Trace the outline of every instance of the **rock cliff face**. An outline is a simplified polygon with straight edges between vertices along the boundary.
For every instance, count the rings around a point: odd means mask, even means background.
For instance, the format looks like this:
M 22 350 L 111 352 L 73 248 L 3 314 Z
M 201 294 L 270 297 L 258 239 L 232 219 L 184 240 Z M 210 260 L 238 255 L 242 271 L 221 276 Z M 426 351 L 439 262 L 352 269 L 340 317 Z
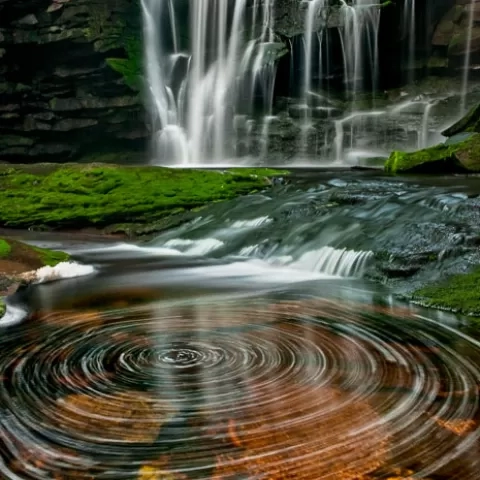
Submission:
M 148 136 L 142 102 L 134 83 L 141 57 L 138 0 L 0 0 L 0 161 L 68 161 L 93 152 L 142 149 Z

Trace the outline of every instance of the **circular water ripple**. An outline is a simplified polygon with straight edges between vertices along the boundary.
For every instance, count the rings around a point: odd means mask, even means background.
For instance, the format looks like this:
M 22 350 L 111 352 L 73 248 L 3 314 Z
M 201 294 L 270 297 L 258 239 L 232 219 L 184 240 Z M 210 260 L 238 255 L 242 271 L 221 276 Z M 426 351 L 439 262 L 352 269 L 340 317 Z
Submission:
M 5 331 L 0 341 L 0 364 L 3 374 L 0 395 L 1 477 L 9 479 L 131 478 L 200 479 L 339 479 L 422 478 L 475 479 L 479 470 L 478 413 L 480 348 L 476 342 L 442 325 L 419 318 L 412 311 L 301 298 L 288 301 L 244 300 L 219 303 L 194 303 L 171 307 L 158 305 L 102 312 L 57 311 L 40 313 L 29 324 Z

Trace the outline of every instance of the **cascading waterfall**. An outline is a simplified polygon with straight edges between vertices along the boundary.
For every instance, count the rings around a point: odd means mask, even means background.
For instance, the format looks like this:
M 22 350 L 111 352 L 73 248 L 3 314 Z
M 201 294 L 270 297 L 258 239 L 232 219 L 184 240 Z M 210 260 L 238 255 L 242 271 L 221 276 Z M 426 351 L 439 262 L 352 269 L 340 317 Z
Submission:
M 344 163 L 345 151 L 344 140 L 345 136 L 344 127 L 350 128 L 350 147 L 353 147 L 354 134 L 360 137 L 364 136 L 364 129 L 367 124 L 375 120 L 379 115 L 378 111 L 365 112 L 357 110 L 355 102 L 357 98 L 357 93 L 364 89 L 366 78 L 370 79 L 372 96 L 377 88 L 378 73 L 379 69 L 378 62 L 378 36 L 380 20 L 380 0 L 354 0 L 350 5 L 342 0 L 341 10 L 344 20 L 344 26 L 339 30 L 343 53 L 345 86 L 347 96 L 352 102 L 350 111 L 343 119 L 335 121 L 335 129 L 336 135 L 334 143 L 334 155 L 335 163 Z M 366 116 L 370 122 L 364 121 Z
M 378 34 L 380 18 L 380 0 L 354 0 L 349 5 L 343 0 L 341 9 L 344 19 L 344 26 L 341 30 L 341 36 L 345 69 L 345 80 L 347 91 L 353 99 L 357 92 L 363 87 L 366 74 L 370 76 L 372 83 L 372 90 L 375 91 L 378 72 Z
M 461 102 L 460 107 L 461 114 L 465 113 L 466 107 L 466 99 L 468 91 L 468 86 L 470 65 L 471 49 L 473 27 L 475 15 L 476 4 L 476 0 L 471 0 L 469 8 L 469 16 L 467 38 L 465 53 L 464 63 L 464 67 L 462 82 Z
M 371 85 L 371 92 L 375 92 L 377 87 L 378 69 L 378 37 L 380 18 L 380 0 L 355 0 L 347 2 L 342 0 L 338 13 L 340 17 L 339 35 L 341 46 L 344 69 L 343 76 L 346 96 L 351 102 L 351 106 L 344 120 L 335 121 L 336 138 L 334 142 L 334 156 L 336 163 L 341 163 L 343 159 L 343 141 L 344 137 L 343 126 L 353 119 L 358 118 L 358 114 L 354 112 L 357 93 L 364 88 L 368 79 Z M 311 82 L 313 77 L 320 79 L 320 85 L 328 69 L 329 58 L 328 45 L 329 31 L 328 18 L 333 7 L 328 0 L 309 0 L 306 10 L 304 44 L 304 66 L 300 108 L 304 122 L 302 130 L 300 152 L 308 152 L 308 135 L 311 128 L 312 108 L 323 110 L 328 118 L 332 109 L 328 99 L 324 97 L 323 92 L 315 92 Z M 318 53 L 318 61 L 314 63 L 314 58 Z M 313 64 L 318 65 L 315 72 Z
M 255 0 L 251 9 L 251 15 L 247 15 L 247 0 L 192 0 L 187 4 L 190 20 L 189 45 L 181 45 L 176 7 L 172 0 L 141 0 L 143 10 L 146 66 L 151 104 L 152 123 L 154 131 L 154 162 L 184 165 L 223 161 L 235 155 L 235 147 L 230 140 L 235 133 L 235 125 L 243 119 L 245 123 L 252 114 L 258 89 L 260 89 L 267 115 L 271 113 L 275 75 L 275 65 L 272 59 L 276 52 L 271 28 L 274 0 Z M 166 30 L 170 30 L 172 39 L 159 36 Z
M 141 0 L 144 21 L 145 61 L 153 129 L 153 162 L 161 164 L 189 165 L 230 163 L 234 158 L 254 156 L 258 164 L 281 150 L 272 138 L 282 136 L 285 124 L 292 126 L 288 138 L 298 129 L 295 156 L 307 159 L 313 157 L 343 165 L 359 158 L 380 156 L 385 153 L 389 128 L 400 130 L 409 143 L 404 148 L 428 147 L 430 140 L 431 114 L 436 101 L 429 97 L 418 96 L 389 107 L 383 107 L 374 100 L 379 87 L 379 36 L 381 12 L 386 4 L 383 0 L 298 0 L 299 11 L 304 11 L 302 34 L 286 37 L 275 35 L 276 9 L 283 5 L 279 0 Z M 415 79 L 418 1 L 403 0 L 403 17 L 399 27 L 405 43 L 403 64 L 410 83 Z M 290 89 L 286 96 L 295 97 L 299 104 L 283 107 L 273 103 L 277 79 L 278 58 L 290 50 Z M 470 54 L 476 2 L 471 0 L 460 109 L 465 110 L 471 58 Z M 413 124 L 403 127 L 400 115 L 409 115 L 419 103 L 425 106 Z M 284 77 L 279 83 L 289 83 Z

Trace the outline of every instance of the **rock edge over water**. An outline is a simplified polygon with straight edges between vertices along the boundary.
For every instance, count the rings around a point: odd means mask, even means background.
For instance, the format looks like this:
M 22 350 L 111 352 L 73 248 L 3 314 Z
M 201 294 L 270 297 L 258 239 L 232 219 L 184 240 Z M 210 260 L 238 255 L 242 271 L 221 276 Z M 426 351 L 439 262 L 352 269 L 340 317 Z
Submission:
M 54 266 L 61 262 L 69 261 L 69 255 L 63 252 L 40 248 L 20 242 L 16 240 L 4 238 L 0 238 L 0 319 L 5 312 L 5 305 L 3 301 L 2 296 L 10 294 L 14 292 L 22 280 L 21 276 L 25 273 L 46 266 Z

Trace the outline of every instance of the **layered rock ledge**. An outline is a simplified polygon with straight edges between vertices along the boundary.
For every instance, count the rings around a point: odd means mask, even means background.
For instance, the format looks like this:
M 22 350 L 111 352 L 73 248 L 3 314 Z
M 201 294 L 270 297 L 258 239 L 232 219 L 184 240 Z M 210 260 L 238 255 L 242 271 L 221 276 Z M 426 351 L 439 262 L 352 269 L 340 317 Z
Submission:
M 0 0 L 0 162 L 68 161 L 90 153 L 102 151 L 143 150 L 148 134 L 142 100 L 129 82 L 129 75 L 118 73 L 121 68 L 141 69 L 138 64 L 141 60 L 141 34 L 139 4 L 138 0 L 34 0 L 26 2 L 15 0 Z

